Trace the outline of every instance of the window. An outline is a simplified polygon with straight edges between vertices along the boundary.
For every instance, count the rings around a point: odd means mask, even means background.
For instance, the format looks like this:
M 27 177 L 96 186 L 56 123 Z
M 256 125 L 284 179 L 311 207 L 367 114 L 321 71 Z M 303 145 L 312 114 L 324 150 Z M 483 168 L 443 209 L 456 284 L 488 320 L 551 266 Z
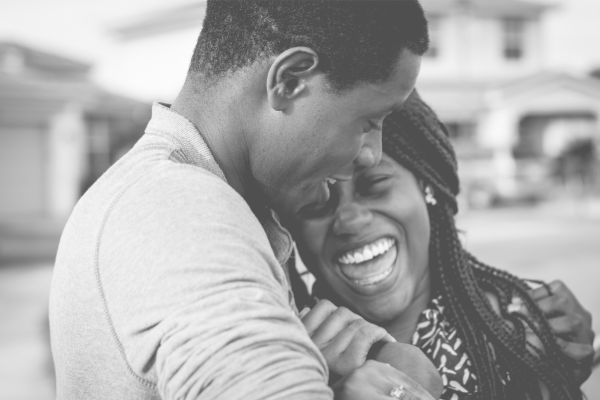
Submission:
M 424 55 L 429 58 L 436 58 L 439 56 L 440 46 L 440 16 L 428 16 L 429 43 L 429 47 L 427 53 Z
M 505 59 L 510 60 L 518 60 L 523 57 L 524 49 L 524 40 L 525 24 L 523 19 L 517 18 L 508 18 L 503 21 L 504 40 L 503 51 Z
M 458 142 L 469 142 L 474 140 L 476 127 L 474 121 L 463 121 L 459 122 L 446 122 L 445 125 L 448 131 L 449 136 L 450 140 L 456 144 Z
M 454 147 L 456 153 L 459 158 L 469 158 L 478 153 L 479 149 L 476 134 L 476 130 L 477 126 L 475 121 L 469 120 L 459 121 L 445 123 L 451 141 Z

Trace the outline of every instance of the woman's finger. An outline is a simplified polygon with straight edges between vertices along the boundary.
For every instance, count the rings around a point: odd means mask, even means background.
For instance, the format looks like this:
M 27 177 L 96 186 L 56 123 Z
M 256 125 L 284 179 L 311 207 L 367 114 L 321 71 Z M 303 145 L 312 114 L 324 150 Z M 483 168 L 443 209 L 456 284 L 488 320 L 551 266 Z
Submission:
M 407 399 L 410 400 L 434 400 L 433 395 L 417 382 L 404 373 L 386 364 L 382 374 L 389 380 L 390 387 L 387 393 L 391 397 L 390 393 L 394 387 L 401 387 L 404 393 L 401 398 L 403 400 Z
M 377 342 L 384 340 L 388 334 L 384 329 L 369 323 L 362 319 L 358 319 L 353 321 L 341 332 L 326 345 L 320 348 L 326 360 L 331 360 L 330 370 L 341 376 L 346 375 L 365 363 L 368 354 L 372 346 Z
M 348 327 L 352 323 L 357 320 L 362 320 L 362 318 L 345 307 L 339 307 L 329 315 L 312 334 L 311 337 L 314 342 L 318 344 L 324 344 L 329 342 L 334 339 L 337 335 Z
M 367 322 L 363 320 L 356 320 L 349 327 L 334 339 L 334 343 L 338 341 L 342 344 L 344 350 L 342 358 L 361 359 L 363 363 L 367 358 L 368 353 L 373 345 L 378 342 L 389 342 L 391 337 L 386 330 L 373 324 Z M 392 341 L 396 341 L 392 337 Z
M 310 337 L 321 326 L 323 322 L 329 318 L 329 317 L 338 307 L 334 305 L 331 301 L 327 300 L 320 300 L 312 309 L 301 318 L 302 322 Z

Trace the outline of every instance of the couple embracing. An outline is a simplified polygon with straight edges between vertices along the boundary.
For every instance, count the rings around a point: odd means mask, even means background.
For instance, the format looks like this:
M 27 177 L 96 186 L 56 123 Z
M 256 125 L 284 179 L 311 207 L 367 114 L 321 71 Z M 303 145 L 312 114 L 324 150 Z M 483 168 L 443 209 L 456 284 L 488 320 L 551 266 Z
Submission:
M 63 232 L 53 278 L 50 303 L 51 343 L 56 369 L 58 399 L 432 399 L 572 399 L 581 398 L 579 384 L 588 376 L 592 337 L 590 316 L 560 282 L 537 287 L 476 260 L 461 247 L 454 224 L 458 186 L 455 156 L 443 126 L 414 90 L 422 56 L 428 47 L 427 23 L 421 6 L 414 0 L 359 1 L 307 0 L 209 0 L 203 25 L 184 86 L 172 105 L 155 104 L 146 133 L 134 148 L 105 173 L 79 201 Z M 317 281 L 310 299 L 299 284 L 293 266 L 293 240 Z

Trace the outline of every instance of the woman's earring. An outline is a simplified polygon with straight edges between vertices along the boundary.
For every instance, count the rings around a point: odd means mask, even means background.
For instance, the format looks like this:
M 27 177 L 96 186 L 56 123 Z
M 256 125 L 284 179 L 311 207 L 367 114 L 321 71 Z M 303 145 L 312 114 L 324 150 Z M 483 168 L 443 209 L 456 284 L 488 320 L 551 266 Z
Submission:
M 437 201 L 434 196 L 434 192 L 431 186 L 427 185 L 425 188 L 425 202 L 430 205 L 435 206 L 437 203 Z

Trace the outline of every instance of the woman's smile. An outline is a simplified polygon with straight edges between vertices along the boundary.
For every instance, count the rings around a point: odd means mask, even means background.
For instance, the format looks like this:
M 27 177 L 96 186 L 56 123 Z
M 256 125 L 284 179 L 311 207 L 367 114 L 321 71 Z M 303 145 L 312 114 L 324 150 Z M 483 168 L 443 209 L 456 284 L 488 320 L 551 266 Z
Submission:
M 355 171 L 351 180 L 333 185 L 330 202 L 304 217 L 299 216 L 301 234 L 297 236 L 301 255 L 323 279 L 343 304 L 373 321 L 386 322 L 391 321 L 402 322 L 407 308 L 412 307 L 414 298 L 428 283 L 428 254 L 430 235 L 427 209 L 420 184 L 411 172 L 384 154 L 379 166 Z
M 345 251 L 338 256 L 334 258 L 334 263 L 338 265 L 343 276 L 358 286 L 369 286 L 376 285 L 382 282 L 391 275 L 397 256 L 398 251 L 396 240 L 390 237 L 384 237 L 357 248 Z

